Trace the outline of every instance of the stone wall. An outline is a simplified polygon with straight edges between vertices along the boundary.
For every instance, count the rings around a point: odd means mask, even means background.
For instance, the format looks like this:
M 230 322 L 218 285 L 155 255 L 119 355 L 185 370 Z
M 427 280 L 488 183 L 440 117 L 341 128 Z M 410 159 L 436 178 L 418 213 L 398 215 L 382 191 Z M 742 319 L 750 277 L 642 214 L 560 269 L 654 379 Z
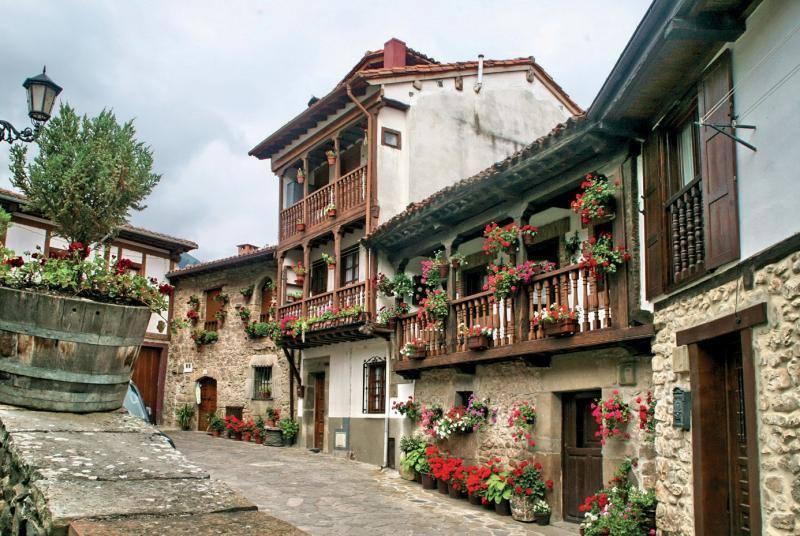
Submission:
M 275 265 L 260 263 L 245 266 L 222 268 L 212 272 L 175 278 L 174 318 L 184 319 L 189 309 L 188 300 L 191 295 L 197 295 L 201 300 L 199 328 L 203 326 L 207 290 L 221 287 L 223 293 L 229 294 L 230 302 L 224 308 L 228 315 L 218 330 L 219 340 L 209 345 L 197 346 L 191 338 L 192 328 L 181 330 L 171 338 L 165 386 L 164 422 L 175 425 L 175 409 L 186 403 L 196 405 L 195 383 L 202 378 L 207 377 L 217 380 L 217 406 L 219 415 L 224 416 L 226 406 L 242 406 L 244 416 L 264 415 L 267 407 L 279 407 L 285 416 L 289 411 L 289 365 L 282 353 L 270 339 L 249 339 L 244 330 L 244 325 L 237 313 L 237 306 L 247 306 L 251 312 L 251 321 L 258 321 L 260 310 L 260 288 L 267 277 L 275 282 Z M 253 400 L 254 366 L 272 366 L 272 401 Z M 247 300 L 239 290 L 252 285 L 256 286 L 252 296 Z M 184 373 L 184 363 L 192 363 L 192 372 Z
M 676 349 L 676 332 L 732 313 L 762 302 L 768 303 L 768 324 L 753 328 L 753 347 L 756 376 L 758 437 L 763 533 L 770 535 L 800 534 L 800 439 L 797 434 L 800 423 L 800 276 L 800 254 L 795 254 L 755 271 L 752 288 L 745 288 L 742 277 L 709 289 L 689 290 L 680 298 L 657 310 L 655 314 L 657 333 L 652 364 L 654 388 L 657 400 L 657 464 L 658 527 L 666 534 L 692 535 L 694 524 L 692 452 L 691 432 L 672 428 L 672 391 L 674 387 L 690 388 L 689 372 Z
M 478 398 L 490 398 L 492 407 L 498 408 L 496 422 L 481 432 L 454 436 L 439 444 L 454 455 L 462 457 L 470 463 L 484 462 L 493 456 L 499 456 L 504 460 L 534 459 L 543 465 L 545 478 L 554 479 L 555 487 L 548 499 L 553 507 L 554 517 L 561 518 L 562 474 L 562 417 L 561 394 L 574 391 L 601 390 L 603 399 L 608 399 L 617 388 L 626 402 L 632 402 L 639 395 L 645 397 L 651 385 L 650 356 L 633 356 L 621 348 L 606 349 L 553 356 L 551 366 L 546 368 L 531 367 L 519 361 L 477 366 L 475 374 L 465 374 L 449 368 L 424 372 L 415 384 L 415 398 L 424 405 L 439 404 L 446 410 L 456 404 L 458 391 L 472 391 Z M 629 426 L 630 440 L 610 439 L 603 449 L 603 479 L 606 483 L 627 457 L 640 459 L 634 477 L 642 486 L 652 488 L 654 484 L 654 450 L 639 429 L 635 402 Z M 537 410 L 537 421 L 533 434 L 536 445 L 530 452 L 524 444 L 513 441 L 512 428 L 506 424 L 513 404 L 525 401 L 534 403 Z M 620 386 L 620 365 L 632 365 L 633 373 Z

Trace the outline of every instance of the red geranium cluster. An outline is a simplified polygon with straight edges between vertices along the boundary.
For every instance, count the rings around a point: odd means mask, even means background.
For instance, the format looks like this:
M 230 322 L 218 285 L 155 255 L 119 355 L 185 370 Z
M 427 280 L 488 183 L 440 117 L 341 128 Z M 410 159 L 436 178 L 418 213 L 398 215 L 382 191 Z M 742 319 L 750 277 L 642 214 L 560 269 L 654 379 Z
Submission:
M 528 225 L 520 227 L 513 223 L 501 226 L 494 222 L 487 224 L 484 230 L 484 240 L 483 251 L 488 255 L 495 255 L 500 252 L 510 254 L 516 251 L 520 235 L 536 236 L 538 231 L 535 227 Z
M 16 256 L 18 257 L 13 257 L 5 259 L 3 263 L 13 268 L 17 268 L 22 266 L 25 264 L 24 259 L 20 256 Z
M 514 494 L 522 496 L 531 496 L 537 499 L 544 499 L 546 490 L 552 490 L 554 484 L 552 480 L 543 480 L 542 475 L 543 466 L 538 462 L 531 463 L 525 460 L 516 465 L 507 481 L 509 485 L 513 486 Z
M 630 417 L 630 410 L 628 404 L 622 401 L 620 394 L 618 390 L 614 390 L 611 398 L 605 401 L 597 400 L 591 404 L 592 412 L 599 429 L 594 434 L 601 439 L 601 444 L 604 445 L 608 437 L 615 437 L 622 436 L 626 439 L 630 438 L 629 434 L 626 430 Z
M 280 330 L 287 336 L 293 336 L 293 324 L 299 317 L 292 315 L 287 315 L 282 317 L 280 323 Z
M 579 262 L 579 268 L 588 268 L 592 274 L 601 277 L 607 273 L 616 273 L 618 267 L 631 259 L 631 256 L 623 246 L 613 246 L 612 237 L 611 233 L 602 233 L 599 238 L 593 236 L 587 241 L 583 243 L 582 252 L 582 256 Z
M 198 311 L 194 309 L 189 309 L 186 314 L 186 318 L 191 321 L 194 322 L 198 320 L 200 316 Z
M 655 407 L 656 403 L 651 392 L 649 390 L 644 400 L 640 395 L 635 399 L 639 407 L 639 425 L 640 429 L 645 431 L 652 436 L 655 432 Z
M 432 475 L 438 480 L 450 482 L 457 471 L 460 471 L 463 475 L 463 459 L 455 457 L 450 457 L 445 454 L 441 456 L 435 456 L 428 459 Z
M 165 284 L 161 284 L 158 288 L 159 292 L 164 295 L 172 295 L 174 291 L 174 287 L 167 283 L 163 283 Z
M 523 402 L 513 406 L 510 412 L 508 420 L 508 426 L 515 429 L 511 432 L 515 442 L 525 439 L 529 447 L 535 446 L 535 442 L 532 437 L 531 431 L 535 423 L 536 415 L 536 410 L 534 405 L 527 402 Z
M 116 274 L 121 275 L 125 274 L 133 265 L 133 263 L 130 259 L 120 258 L 114 265 L 114 267 Z
M 68 247 L 68 255 L 72 257 L 78 256 L 81 259 L 86 259 L 89 255 L 91 250 L 89 246 L 84 244 L 80 242 L 71 242 Z
M 586 497 L 583 504 L 579 506 L 579 511 L 583 513 L 594 511 L 601 511 L 609 502 L 607 494 L 602 492 Z
M 606 176 L 593 172 L 586 175 L 580 185 L 582 192 L 577 194 L 575 198 L 571 203 L 571 207 L 574 212 L 580 215 L 582 223 L 589 223 L 592 219 L 601 218 L 611 213 L 609 204 L 615 192 L 614 186 L 610 185 Z M 620 186 L 619 181 L 615 181 L 615 186 Z
M 225 428 L 233 433 L 241 433 L 245 424 L 242 420 L 238 418 L 234 415 L 224 417 L 225 424 Z
M 487 465 L 473 465 L 466 468 L 466 487 L 469 494 L 474 495 L 482 495 L 482 493 L 487 487 L 486 481 L 492 473 L 491 467 Z

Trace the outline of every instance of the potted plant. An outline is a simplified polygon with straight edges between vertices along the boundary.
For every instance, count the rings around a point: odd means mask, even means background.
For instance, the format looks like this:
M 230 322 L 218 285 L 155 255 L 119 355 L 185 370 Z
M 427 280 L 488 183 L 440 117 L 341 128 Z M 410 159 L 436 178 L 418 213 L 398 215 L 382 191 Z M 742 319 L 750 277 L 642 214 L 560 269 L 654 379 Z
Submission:
M 513 493 L 513 489 L 508 482 L 509 474 L 507 471 L 502 471 L 492 473 L 487 480 L 486 498 L 489 503 L 494 503 L 495 512 L 500 515 L 509 516 L 511 515 L 510 505 L 509 501 Z
M 426 448 L 425 455 L 422 462 L 418 466 L 418 471 L 422 477 L 422 485 L 424 489 L 436 489 L 437 486 L 435 477 L 432 475 L 431 470 L 430 459 L 435 458 L 439 456 L 439 452 L 437 447 L 433 445 L 428 445 Z
M 552 489 L 553 484 L 552 480 L 544 481 L 542 477 L 542 467 L 540 463 L 534 463 L 524 460 L 515 467 L 512 472 L 512 478 L 513 486 L 510 501 L 511 514 L 515 520 L 523 522 L 534 522 L 537 501 L 544 500 L 546 489 Z
M 536 421 L 536 410 L 534 405 L 527 402 L 518 403 L 513 405 L 508 418 L 508 427 L 513 428 L 512 435 L 515 442 L 525 440 L 527 444 L 528 448 L 535 447 L 535 442 L 532 437 L 532 431 Z
M 332 219 L 336 217 L 337 212 L 337 208 L 335 204 L 335 203 L 332 202 L 330 203 L 324 207 L 323 212 L 325 215 Z
M 194 325 L 195 324 L 199 321 L 200 315 L 198 311 L 194 309 L 189 309 L 186 314 L 186 318 L 190 323 Z
M 427 354 L 427 344 L 421 339 L 415 338 L 405 344 L 399 353 L 405 357 L 411 359 L 424 359 Z
M 614 195 L 616 191 L 615 186 L 619 186 L 619 180 L 612 186 L 605 175 L 595 172 L 587 173 L 581 183 L 581 193 L 576 194 L 575 198 L 571 203 L 572 211 L 581 216 L 581 221 L 584 226 L 597 225 L 610 221 L 615 217 L 614 208 Z
M 321 254 L 322 259 L 327 265 L 330 270 L 335 269 L 336 263 L 336 259 L 332 256 L 325 253 Z
M 296 232 L 301 233 L 305 232 L 306 228 L 306 224 L 305 223 L 302 219 L 298 219 L 296 222 Z
M 450 302 L 445 292 L 441 289 L 437 289 L 432 291 L 428 291 L 425 296 L 420 302 L 418 312 L 418 318 L 440 325 L 443 324 L 450 311 Z
M 416 422 L 421 417 L 421 407 L 419 403 L 414 401 L 413 396 L 409 396 L 406 402 L 402 402 L 398 401 L 393 403 L 392 409 L 398 412 L 401 416 L 409 418 L 412 422 Z
M 504 253 L 508 255 L 514 254 L 518 248 L 519 237 L 520 233 L 519 228 L 516 224 L 510 223 L 504 226 L 501 226 L 494 222 L 485 226 L 484 233 L 484 239 L 483 251 L 488 255 L 495 256 L 500 253 Z
M 466 488 L 470 504 L 477 505 L 485 504 L 488 502 L 485 496 L 486 482 L 492 472 L 490 467 L 486 465 L 477 466 L 473 465 L 465 468 L 466 476 Z
M 215 412 L 209 412 L 207 419 L 209 424 L 209 428 L 212 432 L 212 436 L 219 437 L 225 429 L 225 424 L 223 419 Z
M 400 299 L 412 295 L 414 286 L 411 278 L 405 272 L 397 272 L 391 279 L 391 285 L 395 295 Z
M 304 278 L 307 272 L 307 270 L 302 261 L 298 261 L 293 267 L 292 265 L 292 270 L 295 275 L 295 285 L 302 286 L 304 282 Z
M 409 481 L 414 481 L 416 476 L 415 468 L 422 457 L 424 458 L 427 445 L 426 441 L 422 438 L 413 436 L 405 436 L 401 438 L 400 445 L 401 456 L 399 473 L 402 478 Z
M 460 253 L 456 252 L 451 254 L 450 259 L 450 264 L 454 270 L 458 270 L 462 266 L 466 266 L 467 264 L 466 260 L 466 256 Z
M 601 445 L 605 445 L 606 441 L 609 437 L 620 437 L 626 439 L 630 438 L 627 428 L 631 417 L 630 406 L 622 400 L 620 392 L 615 389 L 609 399 L 604 401 L 599 399 L 594 401 L 591 405 L 592 414 L 598 426 L 597 434 L 600 438 Z
M 219 337 L 216 331 L 207 330 L 199 328 L 192 331 L 190 337 L 194 342 L 196 346 L 196 349 L 200 349 L 200 347 L 212 344 L 218 341 Z
M 234 415 L 229 415 L 224 418 L 225 423 L 225 427 L 228 432 L 229 437 L 235 440 L 242 440 L 242 421 Z
M 445 256 L 445 250 L 437 250 L 434 255 L 433 262 L 436 267 L 438 271 L 439 277 L 442 280 L 446 280 L 449 274 L 450 266 L 449 262 Z
M 466 341 L 468 350 L 477 351 L 482 351 L 488 348 L 493 337 L 494 332 L 494 328 L 484 327 L 476 324 L 468 327 L 463 323 L 459 325 L 458 330 L 460 334 Z
M 549 504 L 543 499 L 537 499 L 533 504 L 533 513 L 536 524 L 541 525 L 549 525 L 550 521 L 551 513 L 551 508 Z
M 260 415 L 255 418 L 253 428 L 253 439 L 256 444 L 263 444 L 265 435 L 265 421 Z
M 538 233 L 538 229 L 536 227 L 529 225 L 522 225 L 519 229 L 522 239 L 524 246 L 530 246 L 535 243 L 535 239 Z
M 631 256 L 623 246 L 613 246 L 613 241 L 611 233 L 603 233 L 598 237 L 592 237 L 583 243 L 582 250 L 582 256 L 579 262 L 579 268 L 588 268 L 591 274 L 595 276 L 600 280 L 604 279 L 604 274 L 614 274 L 621 265 L 630 260 Z
M 250 442 L 253 434 L 255 424 L 251 418 L 250 420 L 244 421 L 241 426 L 242 437 L 242 441 L 246 442 Z
M 578 329 L 578 318 L 579 310 L 570 309 L 565 305 L 552 304 L 549 309 L 543 309 L 534 319 L 534 323 L 541 326 L 545 336 L 564 336 L 573 335 Z
M 195 413 L 195 409 L 193 405 L 189 404 L 184 404 L 175 409 L 176 420 L 181 430 L 188 431 L 191 427 L 192 421 L 194 417 Z
M 227 316 L 227 312 L 224 310 L 219 310 L 215 313 L 214 318 L 219 322 L 220 326 L 223 324 Z
M 397 318 L 401 316 L 409 313 L 410 309 L 409 305 L 404 302 L 401 302 L 393 306 L 388 307 L 382 306 L 379 311 L 377 319 L 379 324 L 386 325 L 389 329 L 394 330 L 396 327 Z
M 287 293 L 287 301 L 291 303 L 294 302 L 301 301 L 302 299 L 302 291 L 291 291 Z
M 253 295 L 254 289 L 254 285 L 249 285 L 249 286 L 239 289 L 239 293 L 247 300 L 248 299 Z
M 384 274 L 379 272 L 375 278 L 375 287 L 380 294 L 387 297 L 394 297 L 394 287 L 390 278 Z
M 451 475 L 448 488 L 450 497 L 457 499 L 465 498 L 467 496 L 466 487 L 466 483 L 467 473 L 462 460 L 462 464 L 455 468 L 455 469 Z
M 292 418 L 285 418 L 279 420 L 277 424 L 281 431 L 282 435 L 282 439 L 285 446 L 289 446 L 293 445 L 299 432 L 300 424 Z
M 296 180 L 298 184 L 303 184 L 305 181 L 305 174 L 303 169 L 302 168 L 298 168 L 296 174 Z
M 271 387 L 267 385 L 263 385 L 258 388 L 257 393 L 257 400 L 269 400 L 272 398 L 272 394 Z
M 337 154 L 335 150 L 326 150 L 325 153 L 328 165 L 333 166 L 336 162 L 337 158 Z
M 238 306 L 237 309 L 237 314 L 244 325 L 247 326 L 249 322 L 252 313 L 248 307 L 244 306 Z

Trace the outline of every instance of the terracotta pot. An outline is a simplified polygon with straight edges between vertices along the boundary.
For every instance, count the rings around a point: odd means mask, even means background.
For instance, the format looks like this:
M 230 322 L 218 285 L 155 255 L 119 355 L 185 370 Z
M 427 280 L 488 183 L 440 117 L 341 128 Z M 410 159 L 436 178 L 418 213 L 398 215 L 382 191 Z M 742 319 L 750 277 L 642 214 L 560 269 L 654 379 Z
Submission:
M 529 234 L 523 234 L 522 237 L 523 244 L 526 246 L 530 246 L 534 244 L 535 242 L 535 236 L 527 235 Z
M 559 337 L 572 335 L 578 331 L 578 323 L 576 319 L 570 319 L 554 323 L 548 323 L 546 322 L 542 324 L 544 335 L 547 336 Z
M 332 209 L 327 211 L 327 216 L 332 219 L 336 217 L 336 209 Z
M 336 265 L 335 266 L 335 262 L 334 264 L 329 264 L 328 267 L 329 270 L 334 270 Z
M 450 265 L 446 264 L 441 264 L 437 266 L 440 278 L 444 279 L 448 277 L 450 268 Z
M 304 232 L 306 228 L 306 224 L 304 223 L 296 223 L 296 228 L 297 232 Z
M 486 350 L 489 346 L 489 341 L 487 335 L 480 335 L 476 336 L 469 336 L 467 339 L 467 347 L 469 350 L 478 351 Z
M 507 516 L 511 516 L 511 512 L 510 505 L 509 501 L 507 499 L 503 499 L 500 503 L 495 503 L 495 511 L 498 515 Z
M 299 184 L 303 184 L 305 181 L 305 176 L 303 175 L 297 175 L 296 178 L 297 183 Z
M 456 487 L 451 484 L 449 487 L 449 495 L 451 498 L 458 499 L 462 498 L 462 491 L 461 489 Z
M 296 276 L 295 279 L 295 284 L 298 286 L 302 286 L 304 283 L 304 276 Z
M 443 480 L 437 480 L 437 486 L 439 493 L 444 494 L 448 494 L 449 490 L 448 491 L 449 486 L 447 481 Z
M 327 161 L 328 165 L 334 165 L 336 162 L 337 157 L 335 156 L 327 156 Z
M 479 495 L 475 494 L 469 494 L 468 496 L 468 500 L 470 504 L 480 506 L 481 504 L 481 498 Z
M 212 435 L 214 437 L 220 437 L 221 434 L 219 430 L 212 430 L 211 436 Z
M 424 489 L 428 489 L 431 490 L 437 487 L 436 479 L 429 473 L 423 473 L 421 482 Z
M 421 484 L 422 482 L 422 474 L 418 472 L 414 471 L 414 479 L 416 482 Z

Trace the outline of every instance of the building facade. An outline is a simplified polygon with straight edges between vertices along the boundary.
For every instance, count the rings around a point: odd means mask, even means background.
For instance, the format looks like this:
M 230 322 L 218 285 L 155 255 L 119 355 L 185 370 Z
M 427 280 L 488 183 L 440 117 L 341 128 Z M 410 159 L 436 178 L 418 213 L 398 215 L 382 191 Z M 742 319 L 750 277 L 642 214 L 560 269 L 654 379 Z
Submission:
M 155 278 L 160 284 L 167 281 L 166 274 L 177 266 L 182 254 L 197 248 L 197 243 L 125 224 L 119 229 L 115 238 L 109 243 L 103 246 L 105 255 L 109 260 L 126 259 L 131 261 L 131 269 L 148 278 Z M 170 337 L 167 327 L 173 316 L 172 298 L 168 298 L 170 302 L 169 310 L 152 315 L 141 349 L 134 365 L 132 378 L 139 389 L 153 423 L 162 423 L 164 418 L 164 394 Z M 20 254 L 39 252 L 46 256 L 68 250 L 68 242 L 54 233 L 54 226 L 52 222 L 26 210 L 27 200 L 22 194 L 0 188 L 0 206 L 12 214 L 12 224 L 5 236 L 0 239 L 10 249 Z
M 192 265 L 169 273 L 167 277 L 174 286 L 174 315 L 190 324 L 189 328 L 179 330 L 170 340 L 170 359 L 167 367 L 165 421 L 176 425 L 175 410 L 187 403 L 195 407 L 194 428 L 202 431 L 208 428 L 208 413 L 215 412 L 220 416 L 235 415 L 240 418 L 252 418 L 266 415 L 268 408 L 279 409 L 283 417 L 290 414 L 290 397 L 289 365 L 270 338 L 256 336 L 245 331 L 248 325 L 274 321 L 274 306 L 276 266 L 273 247 L 260 248 L 243 243 L 236 256 Z M 214 333 L 218 339 L 207 344 L 198 344 L 195 339 L 199 331 Z
M 391 332 L 374 325 L 378 298 L 372 281 L 378 270 L 377 256 L 361 244 L 362 238 L 408 206 L 510 154 L 559 123 L 582 111 L 532 58 L 441 63 L 407 47 L 403 42 L 392 38 L 381 50 L 367 53 L 331 92 L 252 149 L 250 155 L 269 160 L 279 182 L 280 200 L 278 258 L 278 318 L 308 324 L 298 342 L 288 342 L 291 360 L 302 363 L 302 383 L 306 394 L 297 408 L 303 421 L 300 444 L 382 465 L 390 464 L 396 449 L 389 449 L 389 401 L 386 363 L 392 352 L 387 343 Z M 377 387 L 380 397 L 370 397 L 369 377 Z M 337 318 L 319 321 L 328 312 Z

